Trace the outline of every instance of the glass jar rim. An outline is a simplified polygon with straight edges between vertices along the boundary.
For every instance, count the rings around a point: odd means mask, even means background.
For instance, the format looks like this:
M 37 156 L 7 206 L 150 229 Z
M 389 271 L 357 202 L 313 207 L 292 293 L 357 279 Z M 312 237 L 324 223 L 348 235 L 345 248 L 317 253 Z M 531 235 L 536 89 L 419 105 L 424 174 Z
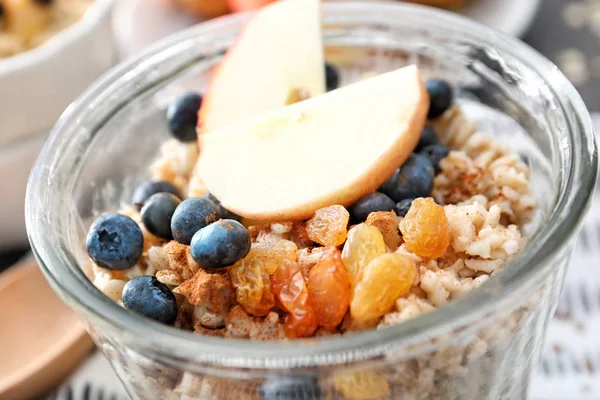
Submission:
M 128 72 L 142 63 L 158 64 L 168 56 L 170 47 L 224 25 L 236 28 L 248 18 L 249 14 L 232 15 L 207 22 L 167 38 L 153 46 L 136 59 L 115 68 L 100 79 L 68 108 L 55 126 L 36 163 L 29 180 L 26 202 L 26 223 L 32 249 L 51 285 L 65 300 L 93 321 L 119 330 L 124 335 L 157 345 L 160 353 L 222 366 L 267 368 L 304 367 L 341 363 L 384 355 L 400 343 L 405 349 L 412 345 L 411 351 L 418 351 L 417 345 L 457 327 L 464 327 L 498 308 L 506 293 L 521 290 L 526 286 L 543 279 L 552 267 L 551 259 L 564 250 L 578 228 L 589 205 L 595 184 L 597 171 L 597 151 L 591 119 L 583 102 L 576 90 L 551 62 L 523 43 L 465 18 L 448 12 L 415 5 L 380 3 L 337 2 L 323 5 L 325 21 L 346 15 L 374 18 L 401 12 L 406 16 L 419 18 L 420 26 L 451 30 L 464 35 L 476 35 L 481 42 L 527 62 L 528 67 L 537 73 L 551 89 L 565 116 L 567 127 L 560 151 L 564 156 L 564 191 L 557 194 L 548 216 L 525 249 L 511 263 L 511 267 L 491 280 L 502 288 L 502 293 L 483 290 L 475 290 L 443 307 L 419 317 L 388 328 L 314 340 L 271 342 L 252 342 L 248 340 L 209 337 L 175 329 L 138 317 L 122 308 L 84 280 L 77 261 L 64 238 L 52 239 L 51 213 L 40 199 L 50 198 L 53 161 L 60 156 L 61 143 L 69 138 L 67 128 L 106 87 L 127 77 Z M 54 193 L 55 198 L 67 193 Z

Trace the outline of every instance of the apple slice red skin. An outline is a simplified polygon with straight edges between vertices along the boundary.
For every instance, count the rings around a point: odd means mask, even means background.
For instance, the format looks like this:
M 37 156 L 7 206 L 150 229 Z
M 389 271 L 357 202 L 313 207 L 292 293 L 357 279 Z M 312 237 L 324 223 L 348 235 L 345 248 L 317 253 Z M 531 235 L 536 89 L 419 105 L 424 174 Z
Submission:
M 376 190 L 411 154 L 417 143 L 426 120 L 430 99 L 419 75 L 414 91 L 417 98 L 406 120 L 400 121 L 406 126 L 405 130 L 392 138 L 394 142 L 355 179 L 341 187 L 327 193 L 320 193 L 300 203 L 262 209 L 258 206 L 245 207 L 242 192 L 232 197 L 223 191 L 223 186 L 215 183 L 217 179 L 213 173 L 209 173 L 206 180 L 202 174 L 213 168 L 227 167 L 225 163 L 227 155 L 223 155 L 223 160 L 217 162 L 213 165 L 203 165 L 203 158 L 201 153 L 198 169 L 206 184 L 209 191 L 219 197 L 224 207 L 248 219 L 273 221 L 280 220 L 299 220 L 311 218 L 317 209 L 334 204 L 340 204 L 344 206 L 350 206 L 363 196 Z M 211 135 L 200 135 L 200 148 L 208 151 L 212 151 L 215 138 Z M 253 193 L 251 186 L 244 196 L 256 196 L 257 199 L 263 197 L 267 200 L 271 200 L 266 193 Z M 303 104 L 318 99 L 310 99 L 305 102 L 287 107 L 292 111 L 301 110 Z M 278 195 L 272 186 L 267 186 L 272 195 Z M 306 154 L 306 162 L 310 162 L 310 154 Z M 310 185 L 310 180 L 305 179 L 303 184 Z M 257 186 L 264 186 L 257 180 Z M 332 180 L 332 188 L 337 183 Z M 221 132 L 225 132 L 231 129 L 226 128 Z M 399 86 L 396 90 L 403 90 Z

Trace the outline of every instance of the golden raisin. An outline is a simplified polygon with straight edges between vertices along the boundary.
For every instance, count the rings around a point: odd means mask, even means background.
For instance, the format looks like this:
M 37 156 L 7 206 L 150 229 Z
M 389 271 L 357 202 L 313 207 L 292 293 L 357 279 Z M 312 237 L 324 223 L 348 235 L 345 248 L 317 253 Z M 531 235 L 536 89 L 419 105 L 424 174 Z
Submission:
M 395 212 L 391 211 L 392 212 L 377 211 L 379 212 L 372 212 L 369 214 L 365 223 L 375 227 L 380 230 L 384 238 L 385 243 L 390 250 L 396 251 L 400 244 L 401 240 L 398 225 L 401 218 L 397 216 Z
M 289 235 L 289 239 L 295 243 L 299 248 L 305 248 L 314 246 L 314 242 L 308 237 L 308 233 L 306 228 L 306 224 L 303 222 L 295 222 L 293 225 Z
M 281 306 L 287 313 L 284 320 L 284 329 L 288 337 L 293 338 L 309 337 L 314 333 L 317 328 L 317 323 L 314 311 L 309 303 L 308 296 L 308 290 L 298 263 L 285 259 L 273 274 L 271 278 L 272 291 L 277 297 Z
M 306 89 L 300 88 L 295 88 L 288 91 L 288 95 L 285 102 L 285 105 L 290 105 L 307 99 L 310 98 L 310 95 Z
M 450 237 L 448 223 L 443 207 L 439 205 L 431 198 L 418 198 L 413 201 L 407 214 L 400 223 L 400 227 L 407 249 L 421 257 L 433 259 L 440 257 L 446 252 L 450 242 Z
M 347 240 L 343 248 L 342 255 L 342 259 L 348 270 L 350 279 L 353 286 L 360 281 L 365 267 L 375 258 L 386 252 L 386 246 L 381 232 L 375 227 L 362 223 L 350 229 Z
M 318 325 L 324 327 L 325 329 L 332 330 L 340 324 L 345 315 L 350 303 L 351 293 L 351 284 L 347 268 L 342 262 L 340 250 L 334 247 L 329 247 L 326 251 L 320 261 L 310 270 L 308 280 L 308 291 L 310 303 L 316 315 Z
M 333 378 L 334 386 L 345 398 L 352 400 L 372 400 L 384 398 L 389 394 L 389 382 L 383 377 L 379 375 L 373 370 L 365 370 L 356 372 L 344 372 L 336 373 Z
M 311 240 L 324 246 L 339 246 L 345 242 L 347 234 L 347 228 L 349 220 L 349 213 L 342 205 L 334 205 L 322 208 L 316 211 L 314 217 L 307 221 L 306 228 L 308 236 Z
M 355 287 L 350 307 L 351 316 L 356 323 L 364 327 L 375 325 L 381 317 L 392 309 L 396 300 L 410 290 L 417 274 L 417 270 L 412 259 L 396 253 L 386 253 L 372 260 L 364 270 L 362 278 Z
M 293 261 L 297 261 L 297 253 L 298 249 L 295 243 L 289 240 L 281 239 L 275 244 L 259 242 L 252 243 L 251 248 L 248 254 L 245 258 L 258 258 L 263 262 L 265 270 L 271 275 L 277 268 L 283 259 L 287 259 Z M 242 259 L 235 264 L 243 262 Z
M 236 289 L 236 300 L 248 313 L 257 316 L 264 316 L 268 314 L 275 305 L 275 300 L 271 288 L 270 278 L 261 259 L 256 258 L 246 258 L 237 263 L 228 270 L 233 284 Z

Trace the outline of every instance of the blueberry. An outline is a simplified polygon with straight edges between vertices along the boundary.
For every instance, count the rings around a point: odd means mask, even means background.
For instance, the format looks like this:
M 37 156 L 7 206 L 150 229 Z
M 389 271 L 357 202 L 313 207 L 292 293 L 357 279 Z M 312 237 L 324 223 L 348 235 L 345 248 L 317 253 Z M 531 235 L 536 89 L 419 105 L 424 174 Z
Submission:
M 365 221 L 371 212 L 382 211 L 392 211 L 395 205 L 394 201 L 384 194 L 379 192 L 375 192 L 364 196 L 353 205 L 349 209 L 350 214 L 355 222 L 361 222 Z
M 329 63 L 325 63 L 326 88 L 328 92 L 329 91 L 337 89 L 339 85 L 339 74 L 337 70 L 334 66 Z
M 451 106 L 453 98 L 453 90 L 449 83 L 443 80 L 434 79 L 426 82 L 426 86 L 430 99 L 430 107 L 428 115 L 428 119 L 434 119 L 440 116 Z
M 250 249 L 251 243 L 251 238 L 246 228 L 240 223 L 234 220 L 225 219 L 213 223 L 197 232 L 194 236 L 191 242 L 191 254 L 194 260 L 203 267 L 215 269 L 232 265 L 237 261 L 247 255 Z
M 161 238 L 169 240 L 173 238 L 171 230 L 171 219 L 176 209 L 181 202 L 177 196 L 169 193 L 158 193 L 151 196 L 145 203 L 141 211 L 141 217 L 142 221 L 149 232 Z
M 439 144 L 439 140 L 434 131 L 431 127 L 425 126 L 422 132 L 418 143 L 414 151 L 418 152 L 422 149 L 430 145 Z
M 208 199 L 214 203 L 218 207 L 220 214 L 221 218 L 226 219 L 232 219 L 237 221 L 241 221 L 242 217 L 230 211 L 223 207 L 221 203 L 213 194 L 209 193 L 204 196 L 204 197 Z
M 425 157 L 421 155 L 413 153 L 403 165 L 398 169 L 394 173 L 391 177 L 386 180 L 379 190 L 387 195 L 396 202 L 409 198 L 425 197 L 429 197 L 433 189 L 434 168 L 429 160 Z
M 178 189 L 173 185 L 169 182 L 165 181 L 146 181 L 137 188 L 134 193 L 132 199 L 132 203 L 136 209 L 141 210 L 146 200 L 156 193 L 162 193 L 160 192 L 170 193 L 180 198 L 181 199 L 182 197 Z
M 142 253 L 144 241 L 142 231 L 135 221 L 129 217 L 118 213 L 110 213 L 98 217 L 92 224 L 88 233 L 86 243 L 88 253 L 92 260 L 100 267 L 112 270 L 121 270 L 129 268 L 136 264 Z
M 195 233 L 212 223 L 216 221 L 220 218 L 218 207 L 210 200 L 203 198 L 190 198 L 180 203 L 173 215 L 171 221 L 171 229 L 173 238 L 182 244 L 189 245 Z
M 405 217 L 409 210 L 411 206 L 414 199 L 412 198 L 406 198 L 408 199 L 404 199 L 397 203 L 394 209 L 397 215 L 401 217 Z
M 449 148 L 440 144 L 431 145 L 426 147 L 418 153 L 428 158 L 434 168 L 435 174 L 439 174 L 441 170 L 439 165 L 442 159 L 444 159 L 449 153 Z
M 191 142 L 196 140 L 196 128 L 198 121 L 198 114 L 202 101 L 202 97 L 199 93 L 189 92 L 179 97 L 172 102 L 168 108 L 167 113 L 167 120 L 171 132 L 174 137 L 183 142 Z
M 139 276 L 128 281 L 125 285 L 122 294 L 123 305 L 128 309 L 138 313 L 146 317 L 171 326 L 176 320 L 178 311 L 175 296 L 167 286 L 159 281 L 153 276 Z
M 301 377 L 284 376 L 276 379 L 272 378 L 263 384 L 260 389 L 261 400 L 318 400 L 322 399 L 322 391 L 315 378 Z

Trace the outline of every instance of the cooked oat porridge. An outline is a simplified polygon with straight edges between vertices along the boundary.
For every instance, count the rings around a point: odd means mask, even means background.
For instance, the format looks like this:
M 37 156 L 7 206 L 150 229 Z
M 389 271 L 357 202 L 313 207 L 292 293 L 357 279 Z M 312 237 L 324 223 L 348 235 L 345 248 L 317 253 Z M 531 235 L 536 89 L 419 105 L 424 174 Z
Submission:
M 78 21 L 85 13 L 93 0 L 0 0 L 0 58 L 9 57 L 36 47 L 40 45 L 61 31 Z
M 538 205 L 529 181 L 529 166 L 467 117 L 454 97 L 455 88 L 443 78 L 423 81 L 415 65 L 379 75 L 369 74 L 358 82 L 341 87 L 338 67 L 327 62 L 323 71 L 322 95 L 308 89 L 268 117 L 241 118 L 229 127 L 208 130 L 207 125 L 219 126 L 215 85 L 223 85 L 224 78 L 214 80 L 206 93 L 188 92 L 174 99 L 165 114 L 172 138 L 165 142 L 150 169 L 151 179 L 137 187 L 129 204 L 97 217 L 89 229 L 86 243 L 94 286 L 123 307 L 152 320 L 201 335 L 267 341 L 346 335 L 371 329 L 384 329 L 437 309 L 480 286 L 503 269 L 528 243 L 523 228 L 535 214 Z M 310 134 L 295 126 L 304 124 L 324 135 L 338 135 L 320 127 L 318 107 L 335 109 L 340 101 L 358 100 L 371 90 L 384 92 L 395 84 L 417 100 L 402 103 L 400 133 L 391 133 L 393 150 L 382 149 L 366 167 L 370 173 L 357 178 L 353 191 L 332 180 L 341 189 L 312 199 L 308 182 L 306 198 L 294 205 L 272 201 L 263 215 L 285 215 L 289 218 L 263 218 L 255 203 L 231 200 L 232 189 L 204 172 L 219 136 L 236 138 L 233 144 L 261 153 L 251 140 L 239 139 L 237 131 L 255 133 L 260 147 L 292 125 L 292 133 Z M 383 372 L 340 373 L 320 387 L 334 386 L 335 398 L 362 399 L 394 398 L 399 389 L 418 398 L 451 398 L 462 389 L 439 394 L 464 376 L 465 365 L 487 361 L 527 319 L 530 309 L 525 305 L 503 316 L 503 326 L 484 326 L 469 343 L 449 346 L 415 360 L 400 363 Z M 258 393 L 259 383 L 240 383 L 240 389 L 214 378 L 185 373 L 166 384 L 150 373 L 147 382 L 162 392 L 174 392 L 173 398 L 281 398 Z M 303 398 L 321 398 L 321 390 L 314 381 L 316 396 Z M 397 121 L 392 101 L 390 121 Z M 235 171 L 220 175 L 225 182 Z M 222 65 L 218 73 L 227 75 L 227 68 Z M 236 59 L 230 53 L 223 63 Z M 363 144 L 365 155 L 373 149 Z M 382 140 L 375 131 L 372 141 Z
M 528 182 L 529 169 L 517 156 L 509 154 L 503 146 L 466 119 L 458 105 L 453 105 L 425 128 L 414 154 L 431 173 L 431 189 L 426 197 L 402 198 L 387 190 L 388 180 L 380 190 L 364 197 L 352 206 L 331 205 L 317 210 L 312 218 L 302 221 L 253 221 L 244 219 L 223 208 L 194 175 L 194 167 L 199 154 L 197 145 L 173 139 L 164 144 L 160 156 L 152 166 L 153 179 L 139 187 L 131 205 L 120 210 L 120 215 L 132 219 L 139 230 L 140 257 L 128 268 L 113 270 L 94 263 L 94 284 L 108 296 L 122 304 L 123 288 L 134 278 L 143 279 L 172 292 L 174 305 L 170 320 L 176 327 L 210 335 L 266 340 L 338 334 L 399 323 L 441 306 L 480 285 L 503 268 L 527 244 L 520 228 L 529 221 L 537 205 Z M 201 210 L 203 228 L 222 226 L 229 232 L 242 230 L 250 244 L 242 243 L 243 255 L 223 268 L 202 268 L 193 256 L 193 239 L 168 240 L 178 214 L 177 209 L 186 204 Z M 299 306 L 308 318 L 299 323 L 292 317 L 295 305 L 286 306 L 282 290 L 300 290 L 295 296 L 305 297 Z M 154 207 L 170 209 L 171 223 L 161 232 L 152 222 L 144 223 L 144 214 L 150 220 Z M 432 150 L 446 155 L 434 164 L 429 161 Z M 389 289 L 381 288 L 380 279 L 394 287 Z M 376 293 L 389 294 L 389 298 L 376 297 Z M 92 228 L 90 236 L 100 231 Z M 405 164 L 397 172 L 402 175 Z

